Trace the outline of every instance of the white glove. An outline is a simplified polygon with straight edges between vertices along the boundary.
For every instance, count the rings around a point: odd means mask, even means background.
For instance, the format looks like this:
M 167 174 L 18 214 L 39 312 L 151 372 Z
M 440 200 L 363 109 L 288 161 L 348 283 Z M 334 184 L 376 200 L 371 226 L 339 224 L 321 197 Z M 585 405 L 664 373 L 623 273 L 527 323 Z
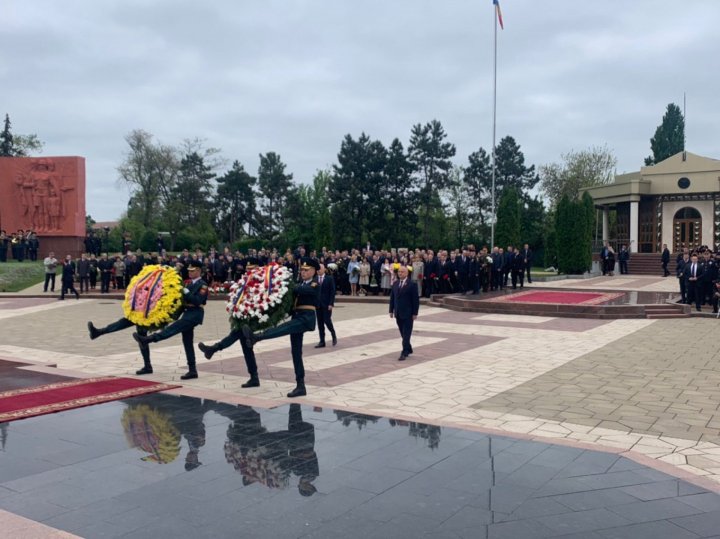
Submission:
M 185 294 L 189 294 L 189 289 L 187 288 L 183 288 L 183 293 Z

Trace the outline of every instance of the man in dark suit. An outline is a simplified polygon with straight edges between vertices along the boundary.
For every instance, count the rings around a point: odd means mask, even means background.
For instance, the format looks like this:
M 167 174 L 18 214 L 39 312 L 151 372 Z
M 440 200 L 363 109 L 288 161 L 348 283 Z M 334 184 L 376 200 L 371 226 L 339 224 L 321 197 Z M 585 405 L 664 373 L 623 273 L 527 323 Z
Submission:
M 702 289 L 701 284 L 703 272 L 703 266 L 699 263 L 697 254 L 693 254 L 689 263 L 685 265 L 684 274 L 686 284 L 687 294 L 689 302 L 694 302 L 697 311 L 701 311 L 702 293 Z
M 511 260 L 511 272 L 512 288 L 515 289 L 517 288 L 517 284 L 519 283 L 521 288 L 525 287 L 524 286 L 524 270 L 525 272 L 524 258 L 519 251 L 515 251 L 512 259 Z
M 332 321 L 332 312 L 334 305 L 336 288 L 334 280 L 332 276 L 327 274 L 326 269 L 324 264 L 319 264 L 318 276 L 319 292 L 319 304 L 316 312 L 319 335 L 320 339 L 315 348 L 320 348 L 325 347 L 325 325 L 331 333 L 333 347 L 337 344 L 337 336 Z
M 512 245 L 508 245 L 507 249 L 504 254 L 503 261 L 503 272 L 502 287 L 504 288 L 508 286 L 508 279 L 512 272 L 514 263 L 515 255 L 514 247 Z
M 207 300 L 208 290 L 208 285 L 201 277 L 202 264 L 197 261 L 191 261 L 189 271 L 190 281 L 183 290 L 183 300 L 185 309 L 179 319 L 165 327 L 161 331 L 148 335 L 142 335 L 138 332 L 133 334 L 134 339 L 142 346 L 146 346 L 150 343 L 164 340 L 181 333 L 188 367 L 188 372 L 180 377 L 184 380 L 198 378 L 194 346 L 194 328 L 204 322 L 204 306 Z
M 676 274 L 677 278 L 678 278 L 681 296 L 681 304 L 689 304 L 687 292 L 687 281 L 685 277 L 685 267 L 690 264 L 690 259 L 688 253 L 684 253 L 681 259 L 677 262 L 676 267 Z
M 74 278 L 76 270 L 76 266 L 71 255 L 67 254 L 65 259 L 62 271 L 62 287 L 60 300 L 64 300 L 66 292 L 70 293 L 70 292 L 74 293 L 77 299 L 79 299 L 79 295 L 77 291 L 74 287 Z
M 458 285 L 458 291 L 465 294 L 470 288 L 469 284 L 470 260 L 467 249 L 463 247 L 462 254 L 456 256 L 454 262 L 455 275 Z
M 609 272 L 608 265 L 608 261 L 610 254 L 609 242 L 605 241 L 603 246 L 600 252 L 602 275 L 607 275 Z
M 525 243 L 521 252 L 524 264 L 526 279 L 529 285 L 532 283 L 531 272 L 531 268 L 533 260 L 533 251 L 529 248 L 529 244 Z
M 402 351 L 398 359 L 400 361 L 404 361 L 413 351 L 410 341 L 412 333 L 414 320 L 417 318 L 419 310 L 419 300 L 417 284 L 408 278 L 408 268 L 405 266 L 401 266 L 398 270 L 398 280 L 394 283 L 390 297 L 389 314 L 391 318 L 395 318 L 402 338 Z
M 667 246 L 667 244 L 663 244 L 663 249 L 661 257 L 663 273 L 665 278 L 671 274 L 668 270 L 668 266 L 670 259 L 670 252 Z

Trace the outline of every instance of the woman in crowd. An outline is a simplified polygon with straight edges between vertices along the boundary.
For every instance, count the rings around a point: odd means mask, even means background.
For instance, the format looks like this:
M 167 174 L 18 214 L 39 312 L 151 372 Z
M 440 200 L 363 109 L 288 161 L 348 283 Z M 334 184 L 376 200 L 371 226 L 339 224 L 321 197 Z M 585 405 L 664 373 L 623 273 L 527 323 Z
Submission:
M 386 257 L 384 261 L 381 266 L 381 280 L 380 287 L 384 295 L 386 296 L 390 294 L 391 287 L 393 274 L 392 263 L 390 257 Z
M 413 259 L 412 267 L 411 280 L 417 283 L 418 291 L 419 295 L 422 296 L 422 289 L 424 269 L 424 264 L 422 258 L 417 254 Z
M 359 279 L 360 293 L 363 295 L 368 295 L 369 291 L 370 277 L 371 270 L 371 266 L 367 258 L 363 258 L 360 264 L 360 272 Z
M 358 255 L 353 254 L 350 259 L 348 266 L 348 277 L 351 289 L 351 296 L 358 296 L 358 287 L 360 271 L 360 264 L 358 260 Z

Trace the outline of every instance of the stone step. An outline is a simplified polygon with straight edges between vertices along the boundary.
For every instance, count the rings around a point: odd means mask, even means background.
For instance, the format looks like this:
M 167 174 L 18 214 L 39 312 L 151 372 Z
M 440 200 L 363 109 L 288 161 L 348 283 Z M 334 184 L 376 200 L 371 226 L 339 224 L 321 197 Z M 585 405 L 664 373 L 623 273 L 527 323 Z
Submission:
M 665 314 L 658 314 L 652 313 L 654 314 L 647 314 L 646 317 L 648 319 L 670 319 L 685 318 L 689 318 L 691 315 L 683 313 Z

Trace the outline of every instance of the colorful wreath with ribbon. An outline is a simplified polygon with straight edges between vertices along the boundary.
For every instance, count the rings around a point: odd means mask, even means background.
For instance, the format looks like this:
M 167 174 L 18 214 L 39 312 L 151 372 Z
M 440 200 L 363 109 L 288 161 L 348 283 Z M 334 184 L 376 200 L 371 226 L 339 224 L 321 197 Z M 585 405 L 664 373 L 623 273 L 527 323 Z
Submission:
M 183 283 L 181 277 L 175 269 L 168 266 L 147 265 L 129 283 L 123 304 L 123 310 L 126 318 L 136 325 L 155 328 L 164 326 L 177 318 L 183 306 Z
M 235 330 L 244 325 L 248 325 L 252 331 L 258 331 L 278 325 L 288 314 L 292 307 L 293 274 L 287 267 L 276 264 L 269 265 L 252 269 L 246 272 L 242 278 L 232 286 L 228 301 L 226 305 L 226 310 L 230 316 L 231 325 Z
M 181 440 L 180 433 L 170 420 L 169 415 L 152 408 L 146 404 L 130 405 L 123 413 L 121 421 L 127 441 L 129 445 L 140 449 L 149 454 L 141 460 L 166 464 L 175 460 L 180 452 L 180 444 Z

